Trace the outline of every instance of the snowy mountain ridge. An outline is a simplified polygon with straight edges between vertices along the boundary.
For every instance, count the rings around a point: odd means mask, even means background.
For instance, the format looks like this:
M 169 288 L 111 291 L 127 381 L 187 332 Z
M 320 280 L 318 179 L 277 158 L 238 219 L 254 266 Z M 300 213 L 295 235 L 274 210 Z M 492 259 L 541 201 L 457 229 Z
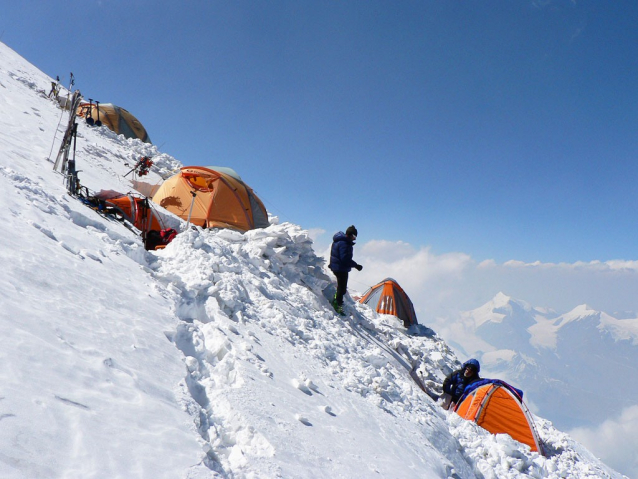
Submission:
M 556 350 L 557 337 L 562 329 L 575 322 L 582 322 L 594 324 L 601 334 L 610 334 L 615 341 L 630 341 L 634 344 L 638 344 L 638 318 L 617 318 L 607 313 L 595 310 L 586 304 L 578 305 L 566 313 L 560 315 L 554 311 L 535 307 L 522 300 L 516 299 L 499 292 L 494 298 L 479 308 L 461 313 L 461 320 L 467 329 L 476 331 L 483 340 L 489 340 L 490 334 L 480 332 L 495 325 L 500 329 L 513 322 L 518 330 L 524 330 L 529 336 L 529 343 L 533 346 Z M 490 349 L 499 349 L 496 346 Z
M 509 477 L 622 477 L 544 419 L 536 420 L 548 454 L 544 458 L 505 435 L 494 436 L 436 405 L 412 380 L 407 371 L 415 360 L 419 376 L 433 390 L 460 361 L 438 336 L 409 336 L 396 318 L 379 315 L 349 299 L 346 318 L 336 316 L 327 300 L 334 286 L 304 229 L 272 218 L 269 228 L 241 233 L 228 230 L 185 229 L 184 224 L 165 214 L 169 224 L 181 232 L 163 251 L 146 252 L 138 236 L 118 222 L 98 214 L 67 194 L 48 157 L 59 143 L 61 119 L 66 115 L 45 93 L 52 80 L 0 42 L 0 186 L 0 215 L 8 233 L 2 252 L 0 334 L 3 339 L 0 402 L 1 436 L 0 475 L 5 478 L 60 477 L 147 478 L 394 477 L 458 478 Z M 156 165 L 145 181 L 158 182 L 181 164 L 152 145 L 119 137 L 106 129 L 79 124 L 77 154 L 81 182 L 91 190 L 132 191 L 132 182 L 124 176 L 140 155 L 152 156 Z
M 533 314 L 533 308 L 526 302 L 519 300 L 515 300 L 500 291 L 492 300 L 480 307 L 470 312 L 465 312 L 461 315 L 473 323 L 473 327 L 477 328 L 487 323 L 502 323 L 505 318 L 512 315 L 514 310 L 518 310 L 531 315 Z

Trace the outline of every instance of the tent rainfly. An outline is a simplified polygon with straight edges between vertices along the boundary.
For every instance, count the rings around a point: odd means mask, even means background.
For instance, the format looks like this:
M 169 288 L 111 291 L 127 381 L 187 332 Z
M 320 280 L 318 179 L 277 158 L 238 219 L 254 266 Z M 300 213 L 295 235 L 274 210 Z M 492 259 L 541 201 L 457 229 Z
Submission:
M 116 133 L 132 139 L 136 138 L 146 143 L 152 143 L 145 128 L 137 118 L 125 109 L 110 103 L 100 103 L 99 106 L 93 103 L 81 102 L 78 108 L 77 113 L 78 117 L 91 118 L 95 121 L 100 120 L 102 124 Z
M 111 190 L 102 190 L 93 196 L 94 199 L 103 202 L 103 208 L 112 212 L 116 212 L 138 229 L 144 233 L 152 230 L 159 231 L 163 228 L 162 220 L 150 206 L 149 201 L 145 198 L 138 198 L 129 194 L 125 194 Z
M 402 320 L 405 327 L 408 328 L 412 325 L 418 324 L 413 304 L 409 297 L 394 279 L 388 277 L 379 283 L 371 287 L 358 302 L 369 305 L 379 313 L 393 315 Z
M 188 166 L 180 169 L 179 173 L 166 180 L 153 196 L 153 201 L 181 218 L 204 228 L 228 228 L 243 231 L 269 226 L 267 212 L 263 204 L 250 187 L 244 183 L 236 172 L 230 168 L 215 167 Z
M 522 400 L 523 392 L 501 380 L 491 379 L 483 379 L 469 385 L 458 402 L 454 411 L 460 416 L 477 424 L 493 434 L 508 434 L 514 439 L 529 446 L 532 451 L 543 453 L 540 441 L 531 415 L 527 407 Z

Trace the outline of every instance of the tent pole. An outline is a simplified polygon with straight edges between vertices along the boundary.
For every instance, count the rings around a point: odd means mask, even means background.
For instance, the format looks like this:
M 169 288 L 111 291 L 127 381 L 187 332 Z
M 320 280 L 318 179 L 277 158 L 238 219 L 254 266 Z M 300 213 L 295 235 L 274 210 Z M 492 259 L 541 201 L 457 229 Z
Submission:
M 192 199 L 188 217 L 186 229 L 188 230 L 190 225 L 191 216 L 193 207 L 194 207 L 194 202 L 196 197 L 196 193 L 195 191 L 191 191 Z

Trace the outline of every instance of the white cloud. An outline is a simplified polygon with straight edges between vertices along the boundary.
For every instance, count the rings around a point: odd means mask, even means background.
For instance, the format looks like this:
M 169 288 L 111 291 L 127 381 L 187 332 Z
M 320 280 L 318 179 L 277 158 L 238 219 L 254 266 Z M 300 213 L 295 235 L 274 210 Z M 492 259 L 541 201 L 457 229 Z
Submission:
M 434 291 L 432 286 L 437 285 L 436 292 L 438 296 L 447 294 L 443 285 L 463 279 L 463 271 L 473 264 L 470 257 L 463 253 L 449 253 L 438 255 L 432 253 L 429 247 L 416 248 L 404 242 L 372 241 L 363 245 L 358 253 L 355 249 L 355 260 L 364 265 L 364 271 L 356 278 L 358 282 L 370 286 L 388 277 L 396 279 L 402 287 L 408 291 Z
M 625 269 L 626 270 L 633 270 L 638 271 L 638 261 L 612 260 L 614 261 L 609 261 L 605 263 L 610 269 L 617 270 Z
M 386 262 L 391 262 L 410 257 L 414 255 L 417 251 L 413 246 L 402 241 L 393 242 L 385 240 L 372 240 L 362 245 L 361 250 L 362 256 L 382 258 Z
M 551 266 L 555 266 L 551 263 L 547 264 L 542 264 L 538 261 L 531 263 L 526 263 L 521 261 L 513 260 L 509 260 L 503 264 L 503 266 L 510 267 L 531 267 L 546 266 L 544 267 Z
M 489 260 L 484 260 L 477 265 L 478 268 L 486 268 L 493 267 L 497 266 L 496 262 L 492 259 L 487 259 Z
M 475 309 L 490 300 L 500 291 L 517 299 L 525 300 L 534 306 L 551 308 L 561 312 L 566 312 L 581 304 L 587 304 L 596 309 L 611 313 L 619 311 L 638 311 L 638 297 L 634 294 L 638 287 L 638 261 L 617 260 L 605 262 L 598 261 L 569 263 L 529 263 L 513 260 L 500 264 L 490 259 L 478 262 L 465 253 L 455 252 L 436 254 L 428 247 L 419 247 L 400 241 L 374 240 L 355 246 L 355 261 L 365 265 L 361 273 L 354 272 L 351 276 L 350 287 L 360 292 L 387 277 L 392 277 L 400 283 L 414 302 L 419 319 L 426 324 L 435 324 L 438 318 L 454 317 L 460 311 Z
M 635 449 L 638 442 L 638 405 L 624 409 L 619 418 L 605 420 L 600 426 L 592 429 L 578 428 L 568 432 L 572 437 L 584 445 L 595 455 L 601 458 L 606 464 L 630 477 L 638 478 L 638 457 Z
M 318 238 L 319 238 L 326 233 L 326 230 L 321 228 L 312 228 L 308 230 L 307 229 L 309 237 L 314 241 L 312 242 L 316 242 Z

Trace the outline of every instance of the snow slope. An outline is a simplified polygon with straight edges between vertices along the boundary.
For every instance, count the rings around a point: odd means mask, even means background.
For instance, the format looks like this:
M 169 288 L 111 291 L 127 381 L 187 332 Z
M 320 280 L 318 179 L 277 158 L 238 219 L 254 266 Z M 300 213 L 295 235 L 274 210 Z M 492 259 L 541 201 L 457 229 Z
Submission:
M 310 478 L 314 477 L 355 478 L 425 478 L 622 477 L 544 419 L 536 419 L 548 456 L 542 457 L 505 435 L 494 436 L 436 405 L 409 377 L 410 357 L 417 362 L 419 374 L 433 390 L 459 362 L 440 337 L 408 335 L 398 321 L 348 301 L 348 318 L 335 316 L 327 300 L 334 288 L 305 230 L 272 217 L 271 227 L 242 234 L 226 230 L 186 229 L 173 218 L 168 220 L 182 232 L 165 250 L 146 253 L 139 237 L 120 223 L 103 217 L 65 193 L 62 176 L 51 167 L 67 117 L 47 95 L 51 79 L 0 43 L 0 214 L 6 234 L 1 253 L 0 370 L 0 478 Z M 146 181 L 159 182 L 180 162 L 137 140 L 126 140 L 103 128 L 92 128 L 80 123 L 76 153 L 80 180 L 91 190 L 131 191 L 130 164 L 142 155 L 152 156 L 156 165 Z

